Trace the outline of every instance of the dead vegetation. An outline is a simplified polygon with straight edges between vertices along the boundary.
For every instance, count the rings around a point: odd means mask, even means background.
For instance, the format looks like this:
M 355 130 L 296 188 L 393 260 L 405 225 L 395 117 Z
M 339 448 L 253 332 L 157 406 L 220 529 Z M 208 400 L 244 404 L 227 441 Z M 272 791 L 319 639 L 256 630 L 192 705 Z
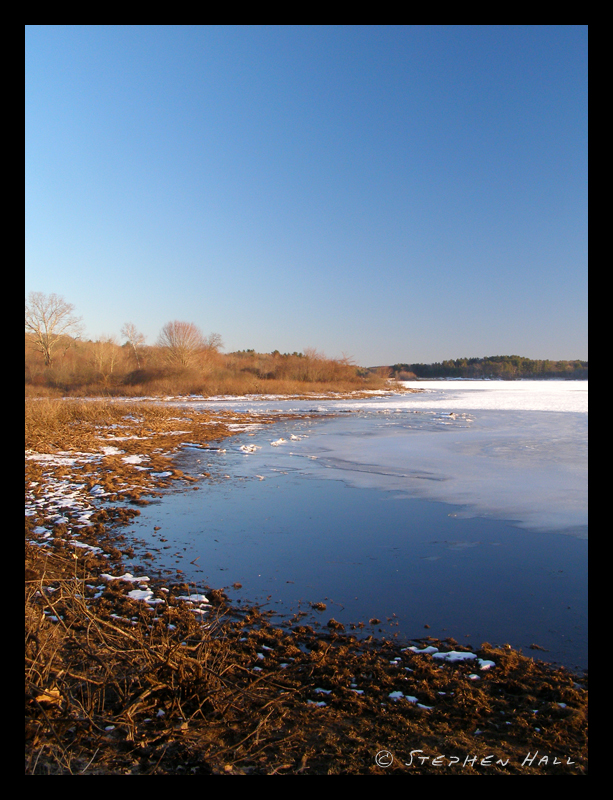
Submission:
M 31 774 L 317 774 L 584 774 L 586 770 L 586 686 L 564 670 L 553 670 L 509 650 L 497 650 L 484 644 L 478 655 L 495 661 L 496 667 L 471 679 L 473 667 L 464 664 L 440 666 L 429 656 L 416 654 L 392 642 L 362 641 L 336 633 L 322 635 L 299 625 L 276 629 L 255 608 L 232 613 L 222 607 L 212 610 L 203 623 L 178 596 L 187 590 L 186 585 L 170 585 L 159 608 L 129 599 L 122 581 L 111 582 L 97 601 L 91 599 L 100 578 L 87 572 L 78 561 L 52 557 L 48 572 L 26 583 L 26 773 Z M 382 749 L 392 752 L 395 761 L 388 769 L 377 765 L 375 757 Z M 457 648 L 451 641 L 440 647 Z M 538 752 L 538 759 L 524 763 Z
M 155 346 L 145 346 L 139 333 L 124 325 L 125 344 L 121 345 L 112 337 L 103 337 L 97 341 L 83 341 L 66 336 L 60 337 L 55 346 L 55 358 L 47 364 L 32 334 L 26 334 L 25 386 L 27 396 L 37 397 L 80 396 L 121 396 L 200 395 L 204 396 L 262 394 L 304 394 L 330 392 L 350 392 L 388 388 L 388 371 L 369 370 L 356 366 L 349 357 L 329 358 L 316 350 L 307 348 L 304 353 L 260 353 L 250 350 L 225 354 L 220 352 L 221 342 L 216 333 L 204 338 L 191 324 L 176 322 L 166 325 Z
M 587 678 L 545 665 L 508 648 L 482 647 L 477 655 L 496 664 L 491 669 L 477 670 L 474 662 L 443 663 L 392 640 L 357 639 L 330 622 L 317 631 L 295 619 L 275 628 L 257 607 L 228 608 L 222 591 L 175 581 L 145 581 L 142 567 L 128 582 L 122 562 L 131 547 L 122 535 L 120 524 L 139 512 L 130 500 L 142 501 L 161 485 L 113 455 L 71 466 L 27 461 L 26 502 L 42 501 L 26 518 L 25 649 L 26 774 L 585 774 L 587 770 Z M 30 401 L 26 414 L 26 438 L 31 454 L 92 452 L 111 437 L 140 436 L 112 440 L 126 453 L 145 453 L 155 464 L 172 470 L 173 432 L 184 431 L 205 444 L 229 434 L 227 420 L 141 404 Z M 56 526 L 52 544 L 47 544 L 35 530 L 46 521 L 45 486 L 53 481 L 76 478 L 83 486 L 101 485 L 120 502 L 99 504 L 89 526 L 80 529 L 80 548 L 69 535 L 75 521 L 69 508 L 59 509 L 68 521 Z M 185 598 L 203 592 L 210 602 L 206 612 Z M 149 589 L 149 603 L 128 594 L 138 584 Z M 445 650 L 466 650 L 453 641 L 424 641 Z M 393 754 L 391 764 L 376 758 L 383 750 Z M 122 495 L 123 482 L 143 481 Z M 168 480 L 190 480 L 176 469 Z

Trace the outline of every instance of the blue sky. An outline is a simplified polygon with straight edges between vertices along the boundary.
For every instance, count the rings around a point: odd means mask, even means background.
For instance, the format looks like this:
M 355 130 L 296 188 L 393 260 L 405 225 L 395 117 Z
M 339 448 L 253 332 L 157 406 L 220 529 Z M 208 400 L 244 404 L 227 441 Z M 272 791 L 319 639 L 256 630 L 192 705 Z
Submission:
M 83 318 L 88 338 L 119 333 L 124 322 L 133 322 L 153 345 L 164 323 L 177 319 L 196 323 L 205 334 L 220 333 L 227 349 L 292 352 L 314 347 L 329 356 L 351 355 L 361 365 L 435 361 L 466 356 L 518 354 L 534 358 L 587 358 L 587 26 L 26 26 L 25 290 L 61 294 Z

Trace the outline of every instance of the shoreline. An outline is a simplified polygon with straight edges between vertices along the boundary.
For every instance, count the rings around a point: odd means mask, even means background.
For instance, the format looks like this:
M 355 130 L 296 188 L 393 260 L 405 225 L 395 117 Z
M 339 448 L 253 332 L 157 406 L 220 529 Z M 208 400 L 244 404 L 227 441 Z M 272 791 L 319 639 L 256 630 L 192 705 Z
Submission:
M 474 652 L 450 639 L 441 642 L 426 638 L 406 647 L 387 640 L 360 640 L 328 622 L 328 632 L 315 631 L 296 618 L 286 630 L 274 626 L 256 606 L 228 609 L 224 593 L 175 580 L 151 580 L 144 565 L 127 577 L 122 560 L 130 551 L 120 526 L 138 514 L 138 507 L 175 481 L 194 482 L 172 464 L 179 447 L 168 444 L 176 436 L 194 438 L 209 447 L 238 432 L 230 426 L 273 423 L 279 416 L 181 410 L 182 418 L 169 415 L 149 423 L 123 417 L 110 426 L 86 425 L 65 450 L 58 436 L 54 454 L 31 450 L 26 469 L 26 533 L 26 773 L 31 774 L 394 774 L 585 774 L 587 770 L 586 731 L 587 677 L 535 661 L 510 649 L 484 645 Z M 122 695 L 117 683 L 119 674 L 130 688 Z M 394 755 L 391 764 L 378 754 L 384 750 Z M 56 515 L 51 537 L 46 516 Z M 134 654 L 125 661 L 126 643 Z M 91 451 L 96 441 L 106 450 Z

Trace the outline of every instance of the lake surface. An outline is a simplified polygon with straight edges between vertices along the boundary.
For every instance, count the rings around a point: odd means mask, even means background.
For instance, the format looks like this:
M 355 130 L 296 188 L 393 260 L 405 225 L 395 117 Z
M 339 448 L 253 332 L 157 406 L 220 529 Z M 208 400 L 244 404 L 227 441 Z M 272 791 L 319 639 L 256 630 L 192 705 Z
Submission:
M 222 443 L 222 451 L 185 447 L 180 458 L 182 469 L 192 474 L 211 473 L 214 478 L 186 491 L 174 491 L 144 510 L 130 531 L 156 556 L 156 565 L 213 588 L 241 583 L 241 590 L 227 589 L 231 599 L 262 603 L 282 619 L 305 610 L 304 622 L 324 624 L 332 617 L 346 624 L 365 622 L 365 632 L 404 638 L 451 636 L 468 645 L 509 643 L 536 657 L 582 668 L 587 666 L 587 382 L 451 382 L 416 383 L 425 393 L 349 401 L 212 400 L 189 405 L 308 414 L 306 418 L 248 428 Z M 309 603 L 324 602 L 327 610 L 315 613 Z M 527 649 L 534 643 L 546 651 Z

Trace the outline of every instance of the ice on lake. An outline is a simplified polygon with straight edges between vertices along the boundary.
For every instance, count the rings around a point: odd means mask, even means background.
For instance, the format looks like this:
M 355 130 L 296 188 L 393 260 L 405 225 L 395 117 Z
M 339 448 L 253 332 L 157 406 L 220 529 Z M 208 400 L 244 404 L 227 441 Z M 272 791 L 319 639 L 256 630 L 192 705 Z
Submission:
M 556 530 L 587 537 L 587 381 L 447 381 L 404 383 L 408 387 L 425 389 L 424 393 L 350 401 L 318 402 L 315 408 L 320 414 L 344 412 L 338 418 L 315 425 L 308 436 L 286 443 L 282 438 L 269 443 L 278 448 L 280 465 L 290 457 L 305 460 L 300 469 L 314 476 L 341 479 L 357 487 L 381 489 L 462 506 L 461 514 L 508 520 L 525 529 L 547 531 Z M 314 404 L 308 401 L 288 401 L 284 410 L 302 412 L 312 410 Z M 239 410 L 262 408 L 262 403 L 235 400 L 232 404 Z M 267 401 L 265 408 L 279 407 L 279 401 Z

